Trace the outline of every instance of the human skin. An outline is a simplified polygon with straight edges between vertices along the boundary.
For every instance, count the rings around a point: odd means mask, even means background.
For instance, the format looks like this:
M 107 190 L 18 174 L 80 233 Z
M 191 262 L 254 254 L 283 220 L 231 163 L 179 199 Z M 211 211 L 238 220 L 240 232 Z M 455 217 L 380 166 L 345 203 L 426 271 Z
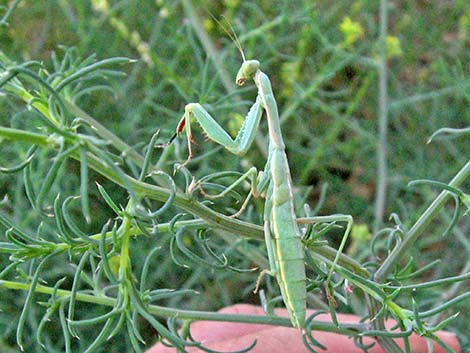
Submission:
M 223 322 L 200 321 L 191 324 L 191 333 L 194 339 L 203 343 L 203 345 L 217 351 L 234 351 L 248 347 L 256 340 L 256 346 L 249 352 L 254 353 L 284 353 L 288 352 L 303 353 L 309 352 L 302 342 L 301 333 L 299 329 L 256 324 L 233 323 Z M 339 352 L 358 353 L 363 351 L 356 347 L 351 339 L 346 336 L 323 331 L 314 333 L 314 338 L 328 348 L 324 351 L 317 349 L 322 352 Z M 219 311 L 225 313 L 249 315 L 264 315 L 263 308 L 245 304 L 239 304 L 225 308 Z M 410 338 L 411 351 L 415 353 L 428 352 L 425 339 L 413 334 Z M 460 346 L 454 334 L 441 331 L 436 335 L 456 352 L 460 352 Z M 163 346 L 159 342 L 146 353 L 175 353 L 176 349 Z M 346 314 L 338 314 L 338 321 L 342 323 L 359 323 L 359 317 Z M 384 352 L 377 343 L 373 348 L 369 349 L 368 353 L 380 353 Z M 331 321 L 330 315 L 317 315 L 314 320 Z M 433 342 L 434 353 L 445 353 L 444 349 Z M 275 314 L 282 316 L 288 316 L 285 309 L 278 309 Z M 187 347 L 187 351 L 192 353 L 204 351 L 194 348 Z M 365 338 L 363 343 L 367 344 L 373 342 L 373 338 Z M 388 321 L 386 326 L 393 326 L 393 321 Z M 402 348 L 403 340 L 396 340 Z M 311 315 L 314 311 L 309 311 L 306 315 Z

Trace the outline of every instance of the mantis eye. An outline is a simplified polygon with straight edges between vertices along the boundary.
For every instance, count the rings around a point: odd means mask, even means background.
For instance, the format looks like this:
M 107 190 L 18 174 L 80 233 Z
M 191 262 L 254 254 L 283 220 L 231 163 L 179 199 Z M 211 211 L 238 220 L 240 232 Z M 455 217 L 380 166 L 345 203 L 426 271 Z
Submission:
M 236 83 L 238 83 L 236 84 L 240 86 L 245 85 L 243 84 L 247 81 L 243 78 L 239 78 L 241 79 L 238 79 Z

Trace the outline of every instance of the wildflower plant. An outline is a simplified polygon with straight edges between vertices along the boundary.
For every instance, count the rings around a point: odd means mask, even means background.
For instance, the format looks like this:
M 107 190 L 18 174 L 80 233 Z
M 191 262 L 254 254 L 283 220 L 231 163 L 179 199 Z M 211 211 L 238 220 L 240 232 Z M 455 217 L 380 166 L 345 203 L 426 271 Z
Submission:
M 156 127 L 148 141 L 132 146 L 80 107 L 80 100 L 101 90 L 113 91 L 110 83 L 124 76 L 120 69 L 134 65 L 134 60 L 122 57 L 98 60 L 94 55 L 82 59 L 74 48 L 63 48 L 61 54 L 52 53 L 49 61 L 12 61 L 5 52 L 0 52 L 0 78 L 1 100 L 11 113 L 10 121 L 0 126 L 1 147 L 16 157 L 2 160 L 0 171 L 16 181 L 17 189 L 7 191 L 0 207 L 0 291 L 16 291 L 24 296 L 18 319 L 15 323 L 1 323 L 9 330 L 15 330 L 16 345 L 25 351 L 97 352 L 123 336 L 128 348 L 140 353 L 157 338 L 147 333 L 150 329 L 164 342 L 183 352 L 190 346 L 213 352 L 191 336 L 191 323 L 197 320 L 226 321 L 291 326 L 289 319 L 273 315 L 273 309 L 281 300 L 268 280 L 268 290 L 257 297 L 267 312 L 267 316 L 247 316 L 186 309 L 172 304 L 207 295 L 203 285 L 173 281 L 172 273 L 203 271 L 205 278 L 240 279 L 245 286 L 242 294 L 249 296 L 255 285 L 259 267 L 266 267 L 266 257 L 259 245 L 264 236 L 258 204 L 247 208 L 247 217 L 231 217 L 244 202 L 246 191 L 243 187 L 228 189 L 226 180 L 234 180 L 243 173 L 224 169 L 198 176 L 184 166 L 175 164 L 176 174 L 164 168 L 173 157 L 179 157 L 178 148 L 162 148 L 167 140 Z M 326 323 L 316 320 L 317 313 L 307 318 L 303 338 L 310 352 L 320 351 L 324 347 L 316 338 L 316 331 L 323 330 L 353 337 L 355 346 L 368 351 L 363 338 L 372 337 L 388 352 L 402 352 L 394 339 L 402 340 L 405 352 L 410 352 L 409 337 L 413 333 L 452 351 L 435 333 L 457 318 L 454 306 L 468 299 L 468 291 L 429 304 L 426 294 L 449 284 L 458 285 L 470 277 L 468 270 L 423 281 L 419 275 L 437 268 L 439 260 L 418 267 L 416 259 L 407 257 L 408 252 L 451 199 L 455 202 L 454 213 L 445 225 L 443 236 L 450 236 L 463 217 L 468 217 L 470 202 L 464 183 L 470 175 L 470 164 L 468 160 L 448 183 L 420 179 L 409 184 L 410 189 L 431 188 L 440 192 L 412 222 L 402 221 L 398 213 L 392 213 L 389 225 L 372 234 L 361 224 L 353 230 L 362 251 L 350 249 L 359 259 L 347 253 L 339 255 L 328 239 L 341 227 L 334 222 L 302 226 L 310 298 L 315 298 L 321 308 L 331 314 L 334 322 Z M 339 27 L 344 37 L 343 47 L 350 47 L 365 33 L 361 25 L 346 17 Z M 354 301 L 361 303 L 362 322 L 355 324 L 340 323 L 336 318 L 337 310 L 353 310 Z M 147 64 L 153 60 L 147 46 L 139 46 L 140 38 L 124 29 L 120 32 L 136 47 Z M 440 129 L 432 138 L 464 137 L 468 129 Z M 316 208 L 303 207 L 306 217 L 317 214 L 327 199 L 325 187 Z M 390 56 L 401 56 L 400 42 L 389 36 Z M 387 318 L 393 318 L 397 325 L 390 330 L 384 323 Z M 249 351 L 256 343 L 240 348 L 239 352 Z M 213 200 L 210 195 L 225 194 L 221 200 Z M 332 277 L 327 273 L 332 264 L 336 265 Z M 18 218 L 17 208 L 28 209 Z M 297 64 L 288 68 L 296 72 L 301 67 Z M 370 243 L 370 249 L 363 250 L 366 242 Z

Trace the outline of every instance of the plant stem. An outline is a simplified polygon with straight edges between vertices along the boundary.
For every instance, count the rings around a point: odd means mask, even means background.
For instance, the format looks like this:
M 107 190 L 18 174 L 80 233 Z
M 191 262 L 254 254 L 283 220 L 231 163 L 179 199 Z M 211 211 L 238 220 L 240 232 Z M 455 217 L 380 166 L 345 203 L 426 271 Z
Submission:
M 285 317 L 253 315 L 228 314 L 212 312 L 185 310 L 177 309 L 154 305 L 148 305 L 148 311 L 153 315 L 165 318 L 173 317 L 177 317 L 182 320 L 214 321 L 237 322 L 257 324 L 264 324 L 278 326 L 291 327 L 292 325 L 289 318 Z M 316 323 L 312 325 L 312 329 L 347 335 L 354 335 L 361 331 L 367 330 L 367 324 L 350 324 L 336 325 L 330 322 L 314 321 Z M 117 299 L 102 295 L 96 295 L 81 293 L 76 293 L 76 300 L 83 302 L 106 306 L 115 307 Z M 61 289 L 55 290 L 54 288 L 42 285 L 38 285 L 34 288 L 36 293 L 51 294 L 55 291 L 57 297 L 67 298 L 71 295 L 70 291 Z M 0 280 L 0 287 L 15 290 L 29 290 L 31 284 L 12 281 Z
M 377 149 L 377 182 L 375 204 L 375 218 L 373 232 L 375 233 L 381 228 L 383 221 L 386 201 L 387 185 L 387 129 L 388 121 L 387 98 L 387 68 L 386 45 L 387 26 L 388 18 L 387 10 L 388 5 L 387 0 L 380 0 L 380 23 L 379 46 L 379 63 L 378 67 L 379 81 L 379 132 L 379 137 Z
M 379 283 L 383 282 L 387 275 L 396 263 L 401 260 L 406 253 L 413 245 L 413 244 L 440 210 L 441 210 L 452 195 L 452 193 L 444 189 L 424 212 L 404 237 L 403 241 L 395 247 L 377 271 L 374 278 Z M 464 166 L 454 177 L 448 185 L 457 188 L 470 176 L 470 160 Z
M 64 98 L 65 105 L 69 112 L 76 116 L 81 118 L 89 123 L 100 137 L 107 141 L 111 142 L 113 146 L 117 149 L 122 153 L 130 157 L 139 167 L 143 165 L 144 159 L 138 152 L 109 130 L 100 123 L 95 119 L 71 102 Z
M 124 214 L 122 224 L 118 232 L 121 245 L 120 250 L 119 279 L 121 284 L 125 283 L 125 279 L 131 277 L 131 266 L 129 252 L 129 244 L 131 233 L 130 234 L 131 226 L 131 219 L 127 212 L 131 210 L 133 206 L 133 201 L 134 200 L 130 199 L 126 208 L 126 213 Z
M 0 137 L 10 140 L 17 141 L 21 141 L 30 143 L 38 145 L 42 147 L 46 147 L 49 143 L 46 135 L 34 133 L 32 132 L 21 130 L 0 126 Z

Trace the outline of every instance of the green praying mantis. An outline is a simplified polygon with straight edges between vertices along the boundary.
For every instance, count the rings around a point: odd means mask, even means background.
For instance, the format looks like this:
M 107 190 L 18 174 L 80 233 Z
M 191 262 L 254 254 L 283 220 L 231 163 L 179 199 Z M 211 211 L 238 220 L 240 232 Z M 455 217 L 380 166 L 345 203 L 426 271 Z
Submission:
M 184 115 L 177 125 L 175 135 L 170 139 L 169 144 L 186 129 L 188 149 L 188 158 L 182 165 L 187 164 L 193 156 L 191 145 L 193 141 L 191 130 L 191 120 L 196 120 L 209 139 L 223 146 L 231 152 L 240 156 L 246 153 L 254 141 L 263 112 L 265 112 L 268 124 L 269 136 L 269 152 L 264 171 L 258 172 L 252 168 L 218 196 L 222 196 L 244 180 L 249 179 L 251 183 L 250 195 L 257 196 L 261 194 L 265 196 L 264 221 L 264 231 L 270 269 L 262 271 L 258 279 L 257 288 L 263 273 L 275 276 L 279 286 L 283 300 L 288 311 L 291 322 L 294 327 L 303 329 L 305 325 L 307 290 L 306 285 L 307 280 L 305 269 L 301 230 L 295 212 L 291 175 L 282 135 L 277 105 L 268 76 L 260 70 L 260 62 L 256 60 L 247 60 L 239 42 L 235 37 L 235 42 L 243 58 L 243 62 L 236 76 L 236 85 L 241 86 L 252 79 L 259 91 L 255 100 L 234 140 L 199 103 L 186 104 Z M 332 215 L 330 216 L 308 217 L 302 218 L 302 223 L 346 222 L 347 226 L 339 248 L 326 279 L 328 283 L 350 232 L 352 225 L 352 217 L 347 215 Z

